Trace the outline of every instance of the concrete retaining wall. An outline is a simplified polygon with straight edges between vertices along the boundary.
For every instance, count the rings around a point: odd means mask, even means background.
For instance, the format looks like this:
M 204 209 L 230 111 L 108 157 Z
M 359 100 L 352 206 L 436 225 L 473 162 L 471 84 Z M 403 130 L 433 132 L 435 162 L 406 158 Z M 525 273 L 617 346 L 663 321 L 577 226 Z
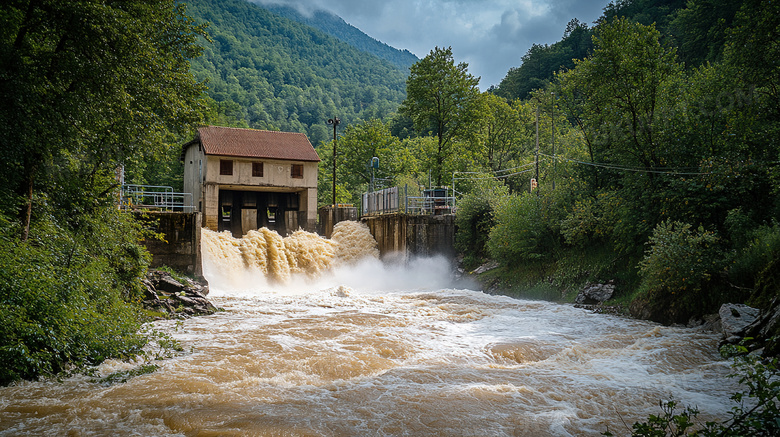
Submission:
M 341 221 L 358 221 L 357 208 L 349 206 L 340 206 L 335 208 L 331 206 L 320 207 L 318 211 L 319 219 L 319 224 L 317 228 L 318 234 L 327 238 L 330 238 L 332 234 L 334 226 Z
M 435 215 L 431 216 L 423 215 L 387 214 L 386 215 L 361 217 L 361 221 L 367 225 L 377 242 L 381 255 L 398 254 L 424 256 L 441 255 L 451 258 L 455 256 L 454 243 L 455 228 L 454 215 Z
M 198 277 L 202 276 L 201 253 L 201 213 L 168 212 L 147 212 L 143 213 L 134 213 L 137 220 L 145 223 L 156 232 L 162 234 L 165 241 L 149 239 L 142 242 L 153 256 L 151 267 L 156 268 L 163 266 L 167 266 L 177 271 Z

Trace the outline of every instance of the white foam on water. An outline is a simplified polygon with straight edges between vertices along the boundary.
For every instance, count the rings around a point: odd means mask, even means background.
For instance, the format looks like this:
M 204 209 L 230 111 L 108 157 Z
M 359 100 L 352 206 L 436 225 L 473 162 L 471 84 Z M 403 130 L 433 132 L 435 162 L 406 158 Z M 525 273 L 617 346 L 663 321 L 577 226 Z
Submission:
M 424 258 L 382 263 L 360 224 L 346 224 L 332 241 L 306 232 L 284 238 L 266 230 L 238 240 L 228 235 L 204 232 L 204 269 L 212 290 L 209 297 L 226 311 L 182 321 L 159 321 L 153 325 L 181 342 L 186 353 L 158 363 L 161 369 L 106 388 L 85 377 L 68 378 L 62 383 L 45 381 L 0 388 L 0 435 L 110 435 L 110 430 L 147 435 L 548 435 L 560 436 L 599 435 L 607 429 L 617 434 L 631 433 L 623 426 L 659 413 L 658 402 L 672 397 L 682 404 L 699 407 L 703 421 L 724 418 L 732 405 L 729 397 L 737 388 L 735 380 L 726 378 L 730 368 L 716 353 L 717 335 L 594 313 L 568 305 L 488 295 L 478 291 L 449 288 L 450 265 L 442 258 Z M 127 370 L 132 364 L 110 361 L 101 366 L 100 374 Z

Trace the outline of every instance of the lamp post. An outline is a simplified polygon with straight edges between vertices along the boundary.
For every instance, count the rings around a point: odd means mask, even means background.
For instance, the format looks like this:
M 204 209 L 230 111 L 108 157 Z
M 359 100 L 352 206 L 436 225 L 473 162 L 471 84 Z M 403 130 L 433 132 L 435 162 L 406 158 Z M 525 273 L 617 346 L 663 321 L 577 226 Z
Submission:
M 332 195 L 333 207 L 336 208 L 336 164 L 337 150 L 336 127 L 340 124 L 340 120 L 337 116 L 335 118 L 327 120 L 327 124 L 333 126 L 333 172 L 332 176 L 333 182 Z
M 377 157 L 372 157 L 372 158 L 369 165 L 370 165 L 371 171 L 371 191 L 374 192 L 375 190 L 375 169 L 379 169 L 379 158 Z

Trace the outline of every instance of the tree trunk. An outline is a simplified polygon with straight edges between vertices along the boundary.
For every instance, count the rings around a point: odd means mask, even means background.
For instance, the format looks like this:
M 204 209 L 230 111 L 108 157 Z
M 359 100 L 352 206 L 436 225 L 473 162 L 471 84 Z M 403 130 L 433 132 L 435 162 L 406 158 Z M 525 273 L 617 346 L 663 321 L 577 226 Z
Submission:
M 25 203 L 22 207 L 20 213 L 20 217 L 22 224 L 21 242 L 27 241 L 29 234 L 32 210 L 33 192 L 33 176 L 31 172 L 25 179 L 26 190 L 25 197 Z

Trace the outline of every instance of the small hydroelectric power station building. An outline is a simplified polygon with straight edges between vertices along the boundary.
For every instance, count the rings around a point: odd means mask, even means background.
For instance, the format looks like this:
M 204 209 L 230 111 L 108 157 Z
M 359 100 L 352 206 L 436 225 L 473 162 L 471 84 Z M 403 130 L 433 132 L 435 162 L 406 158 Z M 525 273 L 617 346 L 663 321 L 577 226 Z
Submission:
M 305 135 L 300 133 L 209 126 L 199 128 L 195 138 L 183 146 L 182 155 L 184 166 L 184 192 L 192 194 L 193 202 L 202 214 L 203 226 L 219 232 L 227 230 L 238 238 L 249 231 L 264 227 L 275 230 L 282 235 L 300 228 L 310 231 L 315 231 L 317 216 L 317 185 L 319 156 Z

